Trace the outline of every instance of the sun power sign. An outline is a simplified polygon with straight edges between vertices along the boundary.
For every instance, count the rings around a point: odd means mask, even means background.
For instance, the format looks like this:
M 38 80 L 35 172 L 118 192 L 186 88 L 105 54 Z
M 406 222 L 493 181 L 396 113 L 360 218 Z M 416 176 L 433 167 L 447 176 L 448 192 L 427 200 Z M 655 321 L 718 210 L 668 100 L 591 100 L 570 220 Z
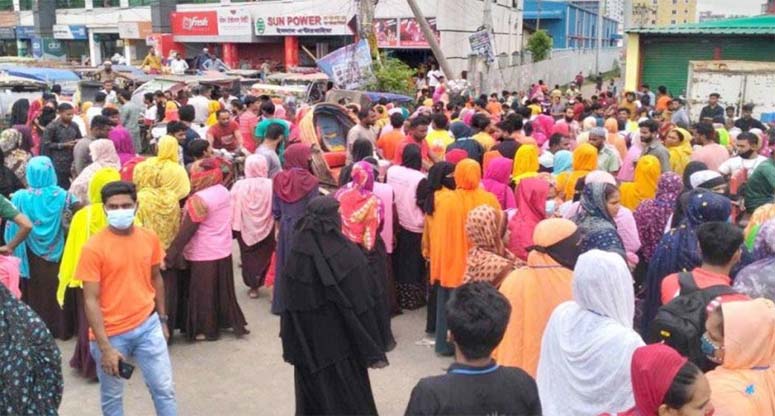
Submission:
M 315 15 L 294 14 L 282 16 L 259 15 L 255 19 L 254 27 L 256 36 L 318 36 L 341 35 L 351 35 L 352 33 L 347 24 L 349 18 L 345 15 Z

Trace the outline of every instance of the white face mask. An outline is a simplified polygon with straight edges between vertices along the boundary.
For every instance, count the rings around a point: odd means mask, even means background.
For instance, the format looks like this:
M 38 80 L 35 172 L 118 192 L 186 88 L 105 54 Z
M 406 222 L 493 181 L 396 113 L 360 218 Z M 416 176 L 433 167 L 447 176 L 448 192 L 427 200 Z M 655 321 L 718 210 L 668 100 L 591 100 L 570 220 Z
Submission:
M 556 208 L 556 200 L 554 199 L 548 199 L 547 201 L 546 199 L 545 210 L 548 217 L 549 217 L 553 216 Z
M 106 214 L 109 225 L 114 228 L 121 230 L 125 230 L 131 227 L 134 221 L 136 210 L 135 208 L 128 208 L 126 209 L 106 210 Z

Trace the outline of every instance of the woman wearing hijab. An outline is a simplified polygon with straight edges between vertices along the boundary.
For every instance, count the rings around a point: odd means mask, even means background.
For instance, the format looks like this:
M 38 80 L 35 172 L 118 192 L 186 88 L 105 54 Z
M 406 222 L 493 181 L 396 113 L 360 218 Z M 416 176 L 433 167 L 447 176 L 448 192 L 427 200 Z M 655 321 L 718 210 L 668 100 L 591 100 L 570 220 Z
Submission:
M 19 180 L 24 184 L 26 173 L 26 165 L 31 156 L 31 154 L 21 149 L 22 139 L 21 133 L 14 129 L 7 129 L 0 134 L 0 151 L 2 151 L 4 166 L 16 175 Z
M 420 146 L 413 144 L 408 144 L 402 150 L 402 165 L 395 165 L 390 167 L 387 172 L 387 184 L 391 186 L 395 193 L 395 202 L 399 225 L 395 253 L 393 257 L 393 268 L 396 279 L 398 295 L 399 308 L 413 310 L 424 306 L 426 302 L 427 284 L 425 260 L 422 256 L 422 235 L 424 224 L 424 214 L 417 200 L 419 184 L 425 179 L 425 175 L 420 171 L 422 163 Z
M 211 157 L 194 163 L 191 169 L 191 182 L 192 194 L 188 198 L 183 209 L 183 217 L 179 232 L 168 248 L 165 261 L 167 267 L 183 264 L 184 258 L 190 273 L 187 295 L 186 318 L 182 325 L 189 341 L 198 340 L 217 340 L 221 328 L 231 328 L 238 337 L 248 333 L 244 316 L 237 302 L 234 287 L 232 256 L 231 205 L 231 197 L 228 190 L 222 185 L 223 175 L 216 162 Z
M 775 221 L 770 220 L 765 223 L 761 227 L 752 249 L 752 262 L 744 267 L 735 275 L 734 284 L 734 289 L 741 293 L 745 293 L 751 298 L 765 297 L 771 300 L 775 300 Z
M 467 152 L 468 157 L 480 163 L 482 162 L 485 150 L 479 142 L 473 138 L 474 132 L 470 127 L 463 122 L 459 121 L 450 124 L 450 132 L 455 139 L 455 142 L 447 146 L 446 153 L 457 149 Z
M 35 99 L 30 102 L 29 110 L 27 118 L 27 126 L 31 128 L 32 132 L 32 139 L 33 143 L 32 154 L 35 155 L 39 154 L 41 139 L 46 123 L 42 125 L 39 119 L 43 108 L 42 101 L 39 99 Z
M 338 182 L 340 187 L 344 186 L 351 181 L 351 171 L 354 164 L 370 157 L 374 157 L 373 143 L 369 140 L 364 138 L 356 139 L 351 148 L 352 163 L 345 166 L 340 170 Z
M 625 139 L 619 134 L 619 130 L 618 121 L 613 117 L 607 119 L 604 124 L 607 134 L 607 143 L 617 150 L 621 160 L 625 160 L 627 153 L 627 145 Z
M 553 164 L 552 169 L 552 174 L 555 178 L 559 176 L 565 172 L 569 172 L 572 170 L 573 160 L 573 153 L 568 150 L 560 150 L 554 154 Z
M 464 282 L 477 281 L 485 281 L 498 288 L 506 276 L 514 270 L 518 265 L 516 257 L 503 245 L 503 239 L 507 226 L 506 218 L 501 210 L 487 205 L 480 205 L 469 212 L 465 228 L 467 240 L 473 245 L 468 251 Z
M 699 368 L 669 346 L 662 344 L 654 344 L 637 348 L 632 356 L 631 369 L 632 387 L 635 403 L 635 407 L 619 416 L 697 415 L 704 416 L 713 414 L 713 406 L 711 402 L 711 391 L 706 377 Z
M 6 287 L 0 284 L 0 349 L 2 356 L 2 371 L 0 375 L 0 403 L 4 415 L 57 415 L 63 391 L 63 380 L 61 368 L 61 353 L 43 321 L 29 306 L 14 297 Z
M 533 245 L 532 236 L 535 228 L 537 224 L 548 217 L 547 212 L 547 207 L 549 199 L 550 185 L 547 181 L 539 178 L 529 178 L 522 181 L 516 191 L 517 208 L 517 212 L 508 222 L 508 226 L 510 234 L 508 245 L 509 250 L 516 255 L 516 257 L 524 261 L 528 256 L 528 248 Z
M 374 186 L 374 169 L 368 162 L 362 161 L 354 165 L 352 171 L 352 181 L 345 187 L 340 189 L 335 196 L 340 204 L 340 209 L 342 228 L 342 234 L 362 250 L 367 260 L 369 268 L 369 278 L 373 280 L 378 294 L 376 310 L 382 342 L 388 352 L 396 346 L 390 325 L 390 309 L 387 286 L 388 282 L 388 275 L 387 256 L 384 242 L 380 236 L 379 231 L 383 223 L 385 210 L 381 199 L 373 192 Z
M 633 182 L 625 182 L 620 185 L 621 199 L 622 206 L 634 211 L 643 201 L 654 197 L 656 193 L 659 179 L 661 174 L 660 162 L 657 158 L 651 155 L 646 155 L 639 159 L 636 166 Z
M 128 130 L 123 128 L 119 129 L 113 128 L 108 134 L 108 139 L 113 142 L 115 149 L 118 154 L 121 165 L 123 165 L 137 156 L 136 150 L 133 143 L 131 135 Z
M 4 165 L 0 165 L 0 195 L 10 199 L 12 194 L 18 190 L 24 188 L 24 185 L 16 173 L 3 164 Z M 0 152 L 0 157 L 3 157 L 3 152 Z M 26 160 L 24 164 L 26 168 Z
M 691 161 L 686 166 L 682 175 L 683 189 L 676 203 L 673 215 L 670 222 L 670 227 L 674 228 L 679 226 L 684 217 L 684 213 L 689 191 L 693 189 L 690 178 L 696 172 L 707 170 L 707 166 L 703 162 L 695 161 Z
M 232 202 L 232 229 L 239 245 L 242 268 L 242 276 L 244 284 L 249 287 L 248 296 L 252 298 L 258 298 L 258 289 L 262 286 L 270 265 L 272 254 L 275 248 L 274 221 L 272 214 L 272 180 L 268 178 L 268 165 L 265 156 L 253 154 L 247 157 L 245 161 L 245 178 L 237 181 L 230 191 Z
M 518 188 L 520 181 L 527 178 L 534 177 L 538 174 L 539 165 L 539 161 L 538 157 L 539 153 L 538 147 L 534 145 L 521 145 L 516 153 L 513 166 L 512 177 L 516 187 Z
M 579 244 L 581 253 L 585 253 L 591 250 L 595 249 L 613 252 L 618 254 L 625 258 L 625 251 L 622 240 L 618 235 L 614 219 L 620 208 L 620 197 L 618 189 L 613 185 L 606 183 L 592 183 L 585 186 L 580 203 L 580 210 L 572 220 L 578 225 L 581 235 L 581 239 Z
M 24 98 L 17 99 L 12 105 L 11 112 L 10 125 L 23 125 L 27 124 L 30 105 L 29 99 Z
M 691 160 L 691 155 L 693 150 L 691 144 L 691 134 L 686 130 L 682 128 L 673 128 L 668 132 L 664 143 L 669 152 L 670 170 L 680 175 L 682 174 Z
M 493 194 L 497 198 L 502 210 L 513 209 L 517 207 L 513 190 L 510 185 L 511 180 L 512 160 L 504 157 L 498 157 L 493 159 L 485 169 L 484 177 L 482 180 L 482 184 L 487 191 Z
M 587 175 L 588 173 L 597 169 L 597 162 L 598 152 L 596 148 L 588 143 L 585 143 L 578 146 L 573 152 L 573 167 L 571 171 L 559 174 L 557 177 L 557 183 L 558 191 L 562 191 L 562 196 L 565 201 L 572 200 L 574 196 L 577 181 Z
M 756 241 L 758 233 L 762 225 L 770 220 L 770 219 L 775 218 L 775 204 L 771 203 L 760 206 L 754 211 L 749 220 L 744 230 L 745 242 L 746 247 L 750 251 L 754 249 L 754 242 Z
M 772 365 L 775 360 L 775 303 L 766 299 L 724 303 L 709 314 L 702 340 L 702 351 L 710 358 L 721 365 L 706 375 L 710 384 L 712 402 L 717 416 L 756 415 L 768 415 L 775 414 L 775 369 Z
M 544 329 L 553 310 L 560 304 L 572 299 L 571 284 L 575 265 L 579 254 L 578 243 L 580 236 L 576 225 L 571 220 L 552 218 L 539 222 L 533 233 L 533 245 L 530 249 L 527 259 L 527 265 L 511 272 L 502 283 L 499 290 L 511 303 L 511 313 L 508 325 L 502 341 L 493 354 L 493 358 L 502 366 L 519 367 L 529 373 L 532 377 L 536 376 Z
M 90 352 L 88 331 L 89 327 L 85 312 L 85 306 L 82 288 L 83 284 L 75 275 L 75 271 L 80 258 L 82 248 L 91 236 L 107 227 L 107 218 L 102 204 L 101 193 L 102 188 L 109 183 L 121 180 L 119 172 L 114 168 L 104 168 L 96 172 L 89 184 L 89 196 L 90 204 L 77 211 L 72 218 L 64 247 L 59 270 L 59 279 L 57 293 L 57 301 L 61 308 L 65 303 L 66 291 L 72 289 L 76 305 L 78 336 L 72 358 L 69 362 L 70 367 L 75 369 L 85 378 L 92 380 L 97 379 L 95 362 Z
M 88 203 L 88 186 L 90 181 L 96 172 L 102 168 L 109 167 L 120 169 L 121 165 L 119 157 L 113 144 L 110 140 L 104 139 L 99 139 L 89 143 L 89 151 L 92 162 L 74 179 L 69 189 L 78 199 L 84 203 Z
M 451 292 L 462 283 L 466 268 L 467 254 L 472 245 L 464 232 L 469 212 L 481 205 L 488 205 L 495 209 L 501 209 L 496 197 L 480 187 L 481 171 L 479 163 L 467 158 L 456 165 L 454 173 L 455 182 L 457 189 L 453 192 L 440 192 L 436 193 L 435 208 L 429 239 L 429 247 L 431 266 L 431 281 L 440 281 L 437 292 L 436 337 L 436 352 L 443 355 L 450 355 L 454 352 L 446 337 L 447 329 L 446 325 L 445 306 Z
M 132 173 L 132 177 L 139 174 L 144 175 L 143 171 L 147 170 L 149 175 L 152 175 L 162 181 L 160 186 L 171 190 L 176 196 L 180 200 L 186 197 L 190 193 L 191 185 L 188 174 L 184 168 L 179 164 L 178 143 L 174 136 L 166 135 L 160 138 L 157 148 L 157 156 L 146 159 L 137 164 L 133 169 Z
M 57 186 L 57 179 L 53 164 L 48 157 L 33 157 L 27 165 L 27 178 L 28 188 L 15 193 L 11 201 L 17 209 L 28 217 L 34 226 L 27 238 L 14 249 L 13 255 L 21 259 L 20 272 L 21 278 L 22 298 L 44 321 L 55 338 L 68 339 L 73 335 L 75 327 L 75 312 L 74 303 L 71 299 L 64 303 L 64 308 L 60 308 L 56 300 L 58 282 L 57 277 L 64 246 L 65 230 L 62 221 L 64 212 L 76 208 L 78 203 L 77 198 Z M 7 222 L 4 241 L 11 241 L 20 229 L 15 222 Z
M 290 252 L 295 226 L 299 219 L 303 217 L 307 204 L 319 194 L 319 180 L 312 174 L 310 166 L 312 156 L 310 146 L 302 143 L 294 143 L 286 148 L 283 170 L 273 178 L 273 186 L 272 213 L 278 229 L 276 228 L 275 277 L 271 310 L 273 314 L 282 314 L 284 307 L 283 302 L 285 290 L 283 268 Z
M 277 294 L 283 296 L 280 335 L 282 340 L 284 360 L 293 366 L 296 390 L 296 414 L 377 414 L 367 369 L 386 367 L 388 363 L 379 328 L 378 306 L 379 292 L 371 278 L 367 261 L 362 251 L 343 235 L 339 203 L 332 197 L 317 197 L 312 199 L 299 219 L 296 238 L 288 251 L 289 258 L 294 259 L 285 266 L 286 290 Z
M 665 276 L 685 270 L 692 270 L 700 265 L 702 261 L 696 233 L 697 227 L 705 222 L 718 221 L 726 221 L 731 213 L 731 203 L 729 199 L 723 196 L 704 189 L 696 189 L 687 194 L 687 201 L 686 216 L 678 227 L 672 229 L 662 237 L 654 252 L 649 265 L 645 283 L 645 298 L 643 320 L 641 328 L 648 328 L 661 303 L 661 283 Z
M 573 300 L 561 304 L 553 311 L 544 331 L 537 373 L 537 382 L 544 416 L 567 415 L 595 415 L 620 412 L 630 409 L 634 404 L 630 373 L 630 365 L 633 352 L 645 343 L 632 328 L 635 307 L 630 272 L 622 257 L 614 253 L 597 250 L 593 250 L 580 256 L 574 270 L 572 285 Z

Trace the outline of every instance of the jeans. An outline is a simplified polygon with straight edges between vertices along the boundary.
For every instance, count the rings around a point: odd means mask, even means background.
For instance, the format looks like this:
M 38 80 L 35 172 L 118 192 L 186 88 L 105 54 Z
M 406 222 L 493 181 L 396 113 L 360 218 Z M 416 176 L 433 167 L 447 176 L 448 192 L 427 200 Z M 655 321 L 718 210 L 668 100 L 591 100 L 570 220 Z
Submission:
M 173 416 L 177 414 L 177 408 L 172 377 L 172 370 L 166 342 L 164 338 L 160 321 L 158 315 L 154 313 L 136 328 L 118 335 L 109 337 L 109 343 L 128 360 L 131 356 L 135 359 L 137 367 L 142 371 L 143 377 L 151 394 L 157 415 L 162 416 Z M 97 364 L 97 373 L 100 384 L 100 395 L 102 412 L 104 416 L 123 416 L 123 391 L 125 383 L 125 379 L 105 374 L 101 366 L 101 351 L 93 340 L 90 344 L 90 351 Z

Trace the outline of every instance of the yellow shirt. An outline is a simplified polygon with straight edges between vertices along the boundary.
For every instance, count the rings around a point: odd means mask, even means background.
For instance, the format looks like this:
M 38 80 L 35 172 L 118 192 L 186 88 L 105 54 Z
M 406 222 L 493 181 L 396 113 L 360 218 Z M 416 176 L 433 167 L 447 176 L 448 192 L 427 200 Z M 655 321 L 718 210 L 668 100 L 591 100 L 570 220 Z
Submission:
M 485 152 L 489 151 L 492 146 L 493 148 L 495 141 L 489 133 L 485 132 L 476 133 L 472 138 L 482 145 Z
M 448 130 L 440 130 L 430 129 L 425 139 L 427 143 L 429 148 L 434 154 L 438 155 L 442 155 L 445 153 L 447 146 L 454 142 L 454 139 L 451 135 Z

